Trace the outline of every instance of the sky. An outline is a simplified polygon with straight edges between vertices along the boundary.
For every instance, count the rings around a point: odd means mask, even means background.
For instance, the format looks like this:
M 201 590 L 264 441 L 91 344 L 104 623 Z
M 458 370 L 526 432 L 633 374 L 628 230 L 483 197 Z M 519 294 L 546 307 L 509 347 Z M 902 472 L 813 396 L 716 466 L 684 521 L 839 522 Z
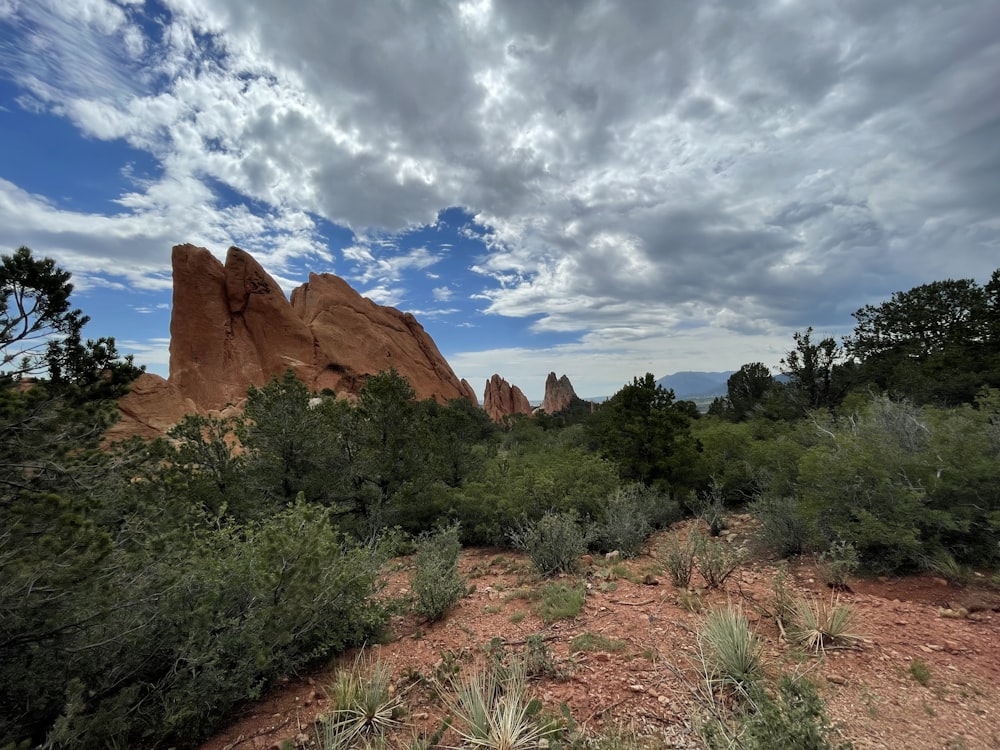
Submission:
M 609 395 L 636 376 L 691 370 L 733 370 L 756 360 L 776 368 L 799 330 L 840 337 L 853 330 L 852 311 L 923 283 L 954 277 L 986 282 L 1000 261 L 1000 8 L 995 0 L 762 1 L 431 0 L 0 0 L 0 253 L 26 245 L 73 273 L 75 305 L 91 316 L 88 336 L 110 335 L 150 371 L 168 375 L 172 245 L 188 242 L 209 248 L 221 260 L 231 244 L 250 252 L 289 292 L 315 272 L 341 275 L 366 297 L 416 315 L 454 369 L 479 393 L 494 372 L 541 400 L 547 373 L 567 374 L 580 396 Z

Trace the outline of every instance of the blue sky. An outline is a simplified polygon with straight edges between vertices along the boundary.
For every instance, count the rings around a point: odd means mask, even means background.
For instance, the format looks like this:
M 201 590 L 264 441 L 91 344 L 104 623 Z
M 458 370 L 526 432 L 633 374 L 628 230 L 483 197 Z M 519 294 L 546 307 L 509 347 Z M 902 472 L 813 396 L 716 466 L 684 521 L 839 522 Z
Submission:
M 416 314 L 454 368 L 479 394 L 494 371 L 540 400 L 548 371 L 567 374 L 583 397 L 610 394 L 637 374 L 732 369 L 754 360 L 776 367 L 797 329 L 838 336 L 851 332 L 853 310 L 920 283 L 947 278 L 986 279 L 1000 263 L 1000 39 L 1000 5 L 991 0 L 810 2 L 690 3 L 507 0 L 354 2 L 233 0 L 0 0 L 0 252 L 26 245 L 74 272 L 76 304 L 92 317 L 89 336 L 112 335 L 152 371 L 167 375 L 170 304 L 170 247 L 190 241 L 223 256 L 231 244 L 251 252 L 289 292 L 312 272 L 336 272 L 369 298 Z

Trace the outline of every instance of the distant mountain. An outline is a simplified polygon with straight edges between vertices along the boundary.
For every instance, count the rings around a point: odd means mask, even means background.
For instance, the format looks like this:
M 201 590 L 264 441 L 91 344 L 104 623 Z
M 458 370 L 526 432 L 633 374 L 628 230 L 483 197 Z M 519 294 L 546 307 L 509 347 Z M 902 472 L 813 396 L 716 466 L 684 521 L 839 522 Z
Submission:
M 665 376 L 657 380 L 657 384 L 674 391 L 676 400 L 689 400 L 713 398 L 717 396 L 724 396 L 727 392 L 727 382 L 729 378 L 735 371 L 714 372 L 684 371 Z

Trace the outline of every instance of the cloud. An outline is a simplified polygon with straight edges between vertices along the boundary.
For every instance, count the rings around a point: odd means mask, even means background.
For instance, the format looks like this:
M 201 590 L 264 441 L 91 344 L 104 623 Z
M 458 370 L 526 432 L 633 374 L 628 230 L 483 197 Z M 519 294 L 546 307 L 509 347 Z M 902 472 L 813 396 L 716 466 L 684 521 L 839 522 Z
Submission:
M 125 142 L 154 156 L 160 171 L 117 198 L 120 213 L 102 215 L 67 212 L 11 183 L 0 181 L 0 227 L 72 259 L 74 271 L 115 274 L 138 286 L 162 286 L 166 247 L 183 239 L 217 249 L 242 243 L 278 274 L 309 260 L 334 263 L 319 224 L 326 221 L 354 232 L 338 267 L 378 302 L 402 303 L 413 270 L 437 280 L 441 259 L 453 249 L 414 238 L 450 206 L 465 207 L 476 219 L 464 232 L 485 243 L 485 251 L 468 261 L 481 287 L 473 293 L 487 315 L 531 319 L 534 332 L 575 334 L 583 346 L 622 338 L 636 342 L 636 364 L 656 347 L 685 352 L 693 329 L 704 343 L 729 347 L 723 370 L 746 350 L 734 336 L 769 345 L 808 325 L 844 327 L 860 305 L 933 278 L 989 275 L 1000 243 L 1000 120 L 993 78 L 1000 67 L 1000 5 L 976 0 L 825 4 L 762 0 L 740 10 L 716 4 L 576 2 L 355 3 L 300 0 L 293 6 L 244 0 L 165 0 L 159 3 L 11 3 L 1 4 L 0 22 L 25 43 L 0 47 L 0 67 L 24 92 L 23 102 L 72 121 L 89 138 Z
M 447 301 L 451 299 L 454 294 L 453 290 L 448 287 L 437 287 L 432 290 L 433 298 L 437 301 Z
M 143 341 L 129 339 L 116 341 L 116 348 L 123 354 L 134 354 L 137 364 L 140 362 L 146 365 L 147 371 L 167 378 L 169 359 L 169 338 L 154 338 Z
M 399 306 L 406 295 L 405 290 L 398 288 L 389 287 L 382 285 L 377 286 L 365 289 L 361 292 L 362 296 L 366 297 L 380 305 L 395 307 Z
M 350 278 L 364 284 L 376 280 L 387 283 L 399 281 L 406 272 L 413 270 L 423 270 L 440 261 L 440 256 L 430 252 L 426 247 L 419 247 L 401 251 L 393 242 L 387 242 L 384 246 L 374 251 L 370 246 L 354 245 L 342 251 L 344 258 L 354 264 L 354 272 L 349 274 Z

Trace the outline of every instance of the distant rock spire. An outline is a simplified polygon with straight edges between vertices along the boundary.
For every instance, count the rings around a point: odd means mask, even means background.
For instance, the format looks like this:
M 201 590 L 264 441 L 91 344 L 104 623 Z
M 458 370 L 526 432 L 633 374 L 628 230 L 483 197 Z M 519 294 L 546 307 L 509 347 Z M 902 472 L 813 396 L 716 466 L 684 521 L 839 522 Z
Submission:
M 548 414 L 554 414 L 569 408 L 576 402 L 580 401 L 567 375 L 563 375 L 557 379 L 555 372 L 550 372 L 546 379 L 545 396 L 539 410 L 543 410 Z
M 483 399 L 483 407 L 490 418 L 497 422 L 502 421 L 505 417 L 520 414 L 531 415 L 532 410 L 528 399 L 517 386 L 512 386 L 498 374 L 494 374 L 486 384 Z

